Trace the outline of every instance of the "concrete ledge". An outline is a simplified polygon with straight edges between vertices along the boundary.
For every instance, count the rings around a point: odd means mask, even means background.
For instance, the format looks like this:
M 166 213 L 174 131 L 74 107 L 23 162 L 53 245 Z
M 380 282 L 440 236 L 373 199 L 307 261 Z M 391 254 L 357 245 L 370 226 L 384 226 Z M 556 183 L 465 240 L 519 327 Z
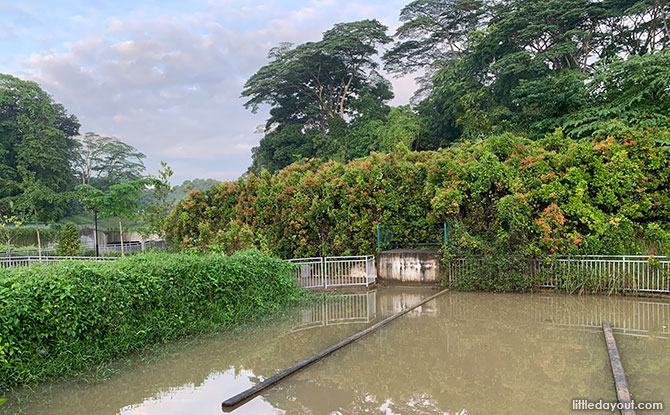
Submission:
M 385 281 L 401 281 L 407 283 L 422 283 L 435 284 L 440 281 L 440 263 L 439 252 L 435 250 L 423 250 L 397 249 L 393 250 L 379 252 L 377 256 L 377 271 L 379 279 Z

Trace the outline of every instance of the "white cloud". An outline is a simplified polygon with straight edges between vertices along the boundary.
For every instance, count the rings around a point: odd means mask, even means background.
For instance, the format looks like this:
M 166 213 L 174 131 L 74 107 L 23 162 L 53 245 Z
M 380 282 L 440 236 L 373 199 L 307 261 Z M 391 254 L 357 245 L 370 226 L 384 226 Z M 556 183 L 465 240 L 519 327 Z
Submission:
M 182 169 L 175 168 L 177 179 L 187 179 L 196 171 L 201 178 L 233 179 L 243 173 L 251 162 L 251 149 L 261 137 L 254 133 L 256 126 L 263 123 L 268 114 L 252 114 L 243 108 L 240 93 L 246 79 L 266 62 L 267 50 L 282 41 L 298 43 L 319 39 L 321 34 L 336 22 L 366 18 L 393 21 L 400 8 L 362 3 L 339 4 L 330 0 L 321 0 L 293 10 L 283 10 L 276 5 L 222 3 L 187 14 L 146 18 L 140 13 L 108 18 L 98 28 L 62 51 L 45 50 L 32 55 L 25 63 L 24 71 L 20 76 L 36 80 L 71 112 L 79 117 L 84 131 L 116 136 L 133 145 L 148 156 L 148 166 L 154 170 L 160 159 Z M 397 86 L 395 103 L 406 103 L 413 89 L 411 78 L 394 81 Z M 69 20 L 78 21 L 82 16 L 74 13 Z

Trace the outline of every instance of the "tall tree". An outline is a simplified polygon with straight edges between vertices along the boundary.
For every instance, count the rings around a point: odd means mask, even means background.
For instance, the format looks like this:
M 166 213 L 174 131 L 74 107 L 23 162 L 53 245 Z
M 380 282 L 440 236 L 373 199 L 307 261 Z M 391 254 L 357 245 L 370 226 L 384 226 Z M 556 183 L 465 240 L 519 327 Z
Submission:
M 92 132 L 88 132 L 79 138 L 78 155 L 75 165 L 78 184 L 89 184 L 99 188 L 105 189 L 114 184 L 140 179 L 145 171 L 143 160 L 146 156 L 134 147 L 121 141 L 117 138 L 101 136 Z
M 391 40 L 386 34 L 387 27 L 375 20 L 365 20 L 338 24 L 323 34 L 322 40 L 294 46 L 286 42 L 270 50 L 268 57 L 272 60 L 251 77 L 245 85 L 242 96 L 249 98 L 245 106 L 255 112 L 263 104 L 270 105 L 270 117 L 266 123 L 265 134 L 258 147 L 253 149 L 253 163 L 250 170 L 258 172 L 264 168 L 275 171 L 297 161 L 317 157 L 344 159 L 355 157 L 361 147 L 347 133 L 348 123 L 371 117 L 384 117 L 388 109 L 386 102 L 392 98 L 391 84 L 378 73 L 378 63 L 375 58 L 379 48 Z
M 414 0 L 401 10 L 399 19 L 403 23 L 397 30 L 395 36 L 396 42 L 393 47 L 384 54 L 385 69 L 395 73 L 404 74 L 414 72 L 420 69 L 441 68 L 447 61 L 460 58 L 468 46 L 468 36 L 469 32 L 480 29 L 487 20 L 485 2 L 478 0 Z
M 263 104 L 269 104 L 271 108 L 268 126 L 274 123 L 292 123 L 308 127 L 318 127 L 326 133 L 328 119 L 355 116 L 352 104 L 365 87 L 369 93 L 375 93 L 381 101 L 391 98 L 390 85 L 376 70 L 378 63 L 374 60 L 378 47 L 392 41 L 386 34 L 387 27 L 375 20 L 365 20 L 338 24 L 324 33 L 322 41 L 305 43 L 296 47 L 286 42 L 269 51 L 270 63 L 264 66 L 246 82 L 241 96 L 250 98 L 244 105 L 255 112 Z
M 597 130 L 597 124 L 614 118 L 643 120 L 640 125 L 663 125 L 664 99 L 655 98 L 624 109 L 611 98 L 624 88 L 605 88 L 602 77 L 622 66 L 620 61 L 628 56 L 649 55 L 665 48 L 668 42 L 667 17 L 670 2 L 666 0 L 502 0 L 482 4 L 467 0 L 417 0 L 408 4 L 401 12 L 402 25 L 395 36 L 395 44 L 384 56 L 386 69 L 402 74 L 421 69 L 428 72 L 420 91 L 428 92 L 417 107 L 429 132 L 420 148 L 433 148 L 458 138 L 480 138 L 494 132 L 511 131 L 537 138 L 557 127 L 569 127 L 581 135 Z M 662 90 L 664 83 L 657 56 L 630 91 L 640 91 L 643 85 Z M 630 67 L 634 73 L 642 74 L 641 67 Z M 658 92 L 647 96 L 663 97 Z M 630 96 L 629 105 L 636 99 Z M 572 116 L 577 110 L 582 115 Z
M 76 157 L 77 142 L 74 138 L 78 133 L 79 123 L 74 115 L 68 115 L 64 107 L 56 102 L 34 82 L 21 80 L 10 75 L 0 74 L 0 205 L 8 206 L 8 201 L 20 195 L 24 189 L 29 187 L 29 181 L 35 181 L 54 192 L 64 192 L 73 186 L 73 176 L 72 165 Z

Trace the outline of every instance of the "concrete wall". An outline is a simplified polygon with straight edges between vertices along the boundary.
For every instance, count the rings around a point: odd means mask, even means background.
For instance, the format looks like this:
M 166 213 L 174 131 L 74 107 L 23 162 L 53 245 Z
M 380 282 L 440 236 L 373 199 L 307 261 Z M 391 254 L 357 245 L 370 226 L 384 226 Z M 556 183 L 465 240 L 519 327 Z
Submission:
M 98 229 L 98 244 L 102 246 L 114 243 L 120 243 L 119 231 L 105 231 Z M 156 235 L 150 235 L 146 238 L 140 233 L 136 231 L 128 232 L 126 230 L 123 234 L 124 243 L 134 242 L 138 242 L 142 243 L 148 240 L 156 240 L 161 239 Z M 80 240 L 84 246 L 95 246 L 94 231 L 92 228 L 79 229 Z
M 377 266 L 378 278 L 389 281 L 397 281 L 417 283 L 438 283 L 440 280 L 440 263 L 438 251 L 420 250 L 414 250 L 396 249 L 398 250 L 383 251 L 377 254 Z

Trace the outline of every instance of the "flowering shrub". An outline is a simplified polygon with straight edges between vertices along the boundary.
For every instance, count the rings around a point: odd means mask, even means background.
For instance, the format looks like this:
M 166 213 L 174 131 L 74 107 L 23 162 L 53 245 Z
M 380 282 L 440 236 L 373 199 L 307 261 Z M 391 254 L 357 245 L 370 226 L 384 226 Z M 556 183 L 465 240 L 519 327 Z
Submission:
M 266 172 L 233 182 L 227 182 L 205 192 L 194 192 L 178 204 L 169 219 L 169 236 L 179 247 L 188 248 L 226 250 L 225 240 L 241 241 L 282 257 L 373 253 L 376 245 L 375 226 L 380 223 L 393 223 L 405 230 L 405 241 L 422 241 L 443 221 L 449 224 L 450 236 L 446 251 L 450 255 L 510 251 L 523 255 L 668 253 L 670 246 L 670 156 L 667 149 L 654 143 L 655 137 L 663 131 L 618 129 L 579 143 L 564 136 L 560 129 L 537 142 L 507 134 L 432 152 L 397 151 L 391 154 L 377 154 L 347 163 L 315 160 L 290 166 L 273 175 Z M 232 232 L 236 237 L 221 238 Z

